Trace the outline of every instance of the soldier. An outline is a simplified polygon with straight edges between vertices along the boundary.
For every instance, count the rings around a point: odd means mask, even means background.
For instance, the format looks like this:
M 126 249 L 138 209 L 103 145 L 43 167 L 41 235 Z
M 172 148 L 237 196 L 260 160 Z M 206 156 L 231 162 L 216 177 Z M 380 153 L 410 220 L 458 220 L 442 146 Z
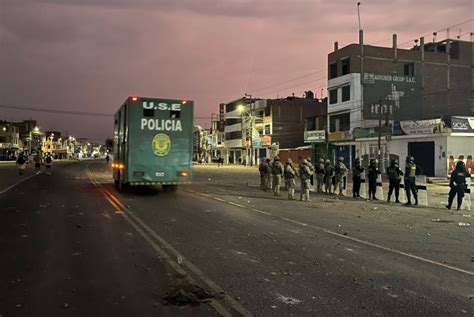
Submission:
M 311 170 L 308 165 L 307 159 L 303 159 L 301 162 L 299 176 L 300 176 L 301 184 L 301 192 L 300 201 L 308 201 L 309 199 L 310 192 L 309 188 L 310 184 Z
M 292 160 L 289 158 L 286 164 L 284 172 L 284 176 L 286 185 L 288 192 L 288 197 L 289 201 L 294 199 L 295 189 L 295 177 L 298 175 L 292 165 Z
M 334 169 L 329 159 L 327 159 L 325 165 L 324 183 L 325 185 L 325 192 L 331 194 L 332 192 L 332 180 L 334 172 Z
M 319 193 L 322 193 L 322 189 L 324 182 L 324 175 L 325 171 L 324 160 L 322 157 L 319 161 L 319 162 L 315 169 L 316 169 L 317 188 L 317 192 Z
M 375 159 L 371 159 L 370 162 L 368 169 L 368 175 L 369 195 L 369 199 L 372 200 L 377 200 L 375 196 L 376 192 L 377 180 L 378 175 L 381 174 L 381 173 L 377 166 L 377 162 Z
M 388 195 L 387 202 L 390 202 L 390 199 L 394 189 L 395 193 L 396 203 L 400 203 L 399 198 L 399 193 L 401 178 L 404 174 L 400 169 L 397 160 L 391 160 L 390 166 L 386 168 L 386 172 L 388 176 L 389 180 L 389 190 Z
M 405 180 L 405 187 L 407 199 L 407 203 L 404 205 L 412 205 L 411 202 L 411 193 L 412 193 L 415 200 L 415 205 L 418 205 L 418 200 L 416 184 L 416 173 L 417 169 L 416 165 L 412 156 L 408 156 L 406 160 L 405 175 L 404 182 Z
M 342 195 L 343 193 L 343 189 L 344 183 L 343 185 L 344 180 L 343 178 L 346 172 L 347 172 L 347 168 L 344 163 L 344 159 L 343 157 L 339 157 L 338 163 L 336 165 L 334 169 L 335 173 L 335 186 L 334 191 L 336 194 L 337 189 L 339 189 L 339 193 L 337 194 Z
M 451 173 L 450 182 L 449 186 L 451 187 L 448 198 L 448 205 L 446 205 L 446 208 L 451 209 L 452 203 L 457 194 L 457 210 L 460 210 L 465 192 L 467 188 L 466 177 L 472 177 L 467 170 L 463 161 L 457 161 L 455 170 Z
M 353 198 L 361 197 L 360 196 L 360 191 L 362 175 L 364 173 L 364 169 L 361 165 L 360 159 L 356 157 L 355 161 L 355 165 L 352 172 L 353 174 Z
M 264 168 L 263 172 L 264 180 L 264 191 L 267 191 L 271 189 L 271 175 L 272 169 L 270 165 L 270 159 L 268 158 L 266 158 L 264 162 Z
M 273 163 L 272 167 L 273 183 L 273 187 L 274 195 L 277 196 L 281 196 L 280 193 L 281 181 L 281 177 L 283 173 L 283 168 L 282 164 L 281 164 L 278 156 L 276 156 Z

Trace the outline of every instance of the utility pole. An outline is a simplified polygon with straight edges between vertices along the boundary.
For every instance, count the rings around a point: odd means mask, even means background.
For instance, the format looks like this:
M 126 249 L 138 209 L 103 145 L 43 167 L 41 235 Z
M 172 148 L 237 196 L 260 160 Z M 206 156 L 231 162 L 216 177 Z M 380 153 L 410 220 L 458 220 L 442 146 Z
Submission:
M 378 167 L 380 171 L 381 169 L 381 140 L 382 126 L 381 128 L 382 122 L 382 98 L 379 98 L 379 121 L 378 128 L 379 126 L 378 133 Z

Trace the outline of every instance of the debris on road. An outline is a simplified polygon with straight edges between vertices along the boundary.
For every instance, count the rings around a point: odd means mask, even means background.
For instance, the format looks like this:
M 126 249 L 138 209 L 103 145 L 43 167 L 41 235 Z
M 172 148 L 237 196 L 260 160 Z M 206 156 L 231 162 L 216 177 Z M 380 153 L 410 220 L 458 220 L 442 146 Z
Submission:
M 291 305 L 296 305 L 301 303 L 302 301 L 298 299 L 284 296 L 282 295 L 278 295 L 277 300 L 283 302 L 284 304 Z
M 68 308 L 69 306 L 69 305 L 66 301 L 63 306 L 63 308 Z
M 17 303 L 16 308 L 21 308 L 24 306 L 22 304 L 18 304 Z
M 178 264 L 180 264 L 180 266 L 183 262 L 183 258 L 180 256 L 176 258 L 178 259 L 177 260 Z
M 80 224 L 78 224 L 77 223 L 76 228 L 80 229 L 84 227 Z
M 466 222 L 459 222 L 458 225 L 460 227 L 470 227 L 471 225 L 470 223 Z
M 82 254 L 82 252 L 78 252 L 80 251 L 73 253 L 72 256 L 77 256 Z
M 464 214 L 461 216 L 466 217 L 471 217 L 471 215 L 469 214 Z
M 215 296 L 211 293 L 205 290 L 199 286 L 190 284 L 186 284 L 173 289 L 166 294 L 163 298 L 163 305 L 190 306 L 197 306 L 203 303 L 211 301 Z

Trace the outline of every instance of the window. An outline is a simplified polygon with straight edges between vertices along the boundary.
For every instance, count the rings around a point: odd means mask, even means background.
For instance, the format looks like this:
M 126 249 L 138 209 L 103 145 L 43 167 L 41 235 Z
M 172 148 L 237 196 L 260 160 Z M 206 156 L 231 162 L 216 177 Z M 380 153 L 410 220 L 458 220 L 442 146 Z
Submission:
M 242 132 L 240 131 L 236 131 L 234 132 L 230 132 L 225 134 L 225 139 L 228 140 L 241 139 L 242 137 Z
M 310 118 L 306 118 L 306 129 L 307 131 L 311 131 L 316 130 L 316 118 L 314 117 L 308 117 Z
M 265 116 L 271 116 L 271 106 L 269 105 L 268 104 L 265 108 Z
M 271 128 L 270 124 L 266 124 L 264 127 L 264 135 L 270 135 L 271 133 L 271 129 L 269 128 Z
M 455 42 L 451 41 L 450 44 L 450 58 L 453 59 L 459 59 L 459 42 Z
M 349 101 L 350 99 L 350 85 L 347 85 L 342 87 L 342 102 Z
M 333 132 L 346 131 L 350 130 L 350 113 L 343 113 L 345 114 L 335 115 L 330 117 L 330 132 Z
M 228 126 L 240 123 L 241 121 L 240 119 L 234 118 L 229 118 L 231 119 L 226 119 L 225 121 L 225 125 Z
M 415 74 L 414 63 L 408 63 L 404 65 L 404 75 L 407 76 L 415 76 Z
M 333 89 L 329 90 L 329 102 L 330 104 L 334 104 L 338 102 L 337 93 L 337 89 Z
M 330 79 L 338 77 L 337 74 L 337 64 L 338 63 L 334 62 L 330 64 Z
M 350 58 L 346 58 L 346 59 L 341 60 L 342 71 L 342 75 L 345 75 L 350 73 Z

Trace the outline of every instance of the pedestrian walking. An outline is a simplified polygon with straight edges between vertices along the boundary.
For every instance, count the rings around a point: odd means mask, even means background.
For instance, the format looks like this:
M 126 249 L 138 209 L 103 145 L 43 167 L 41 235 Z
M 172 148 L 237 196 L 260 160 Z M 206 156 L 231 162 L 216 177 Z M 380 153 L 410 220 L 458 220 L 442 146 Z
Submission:
M 35 157 L 34 156 L 35 168 L 36 174 L 39 174 L 41 170 L 42 158 L 40 151 L 39 153 L 38 151 Z
M 388 176 L 389 180 L 389 188 L 387 202 L 390 202 L 391 196 L 393 192 L 394 190 L 395 192 L 396 203 L 400 203 L 399 198 L 399 192 L 401 180 L 401 178 L 404 174 L 399 167 L 398 161 L 396 160 L 391 160 L 390 166 L 386 168 L 386 172 Z
M 281 196 L 280 194 L 281 180 L 283 172 L 283 167 L 278 156 L 276 156 L 272 165 L 273 185 L 274 196 Z
M 324 176 L 325 192 L 331 194 L 332 192 L 332 181 L 334 173 L 334 168 L 331 163 L 329 159 L 327 159 L 325 163 L 325 172 Z
M 455 170 L 451 174 L 449 186 L 451 187 L 448 197 L 448 203 L 445 207 L 450 210 L 455 196 L 457 195 L 457 210 L 460 210 L 465 192 L 467 189 L 466 177 L 472 177 L 467 170 L 465 165 L 463 161 L 457 161 Z
M 266 189 L 265 182 L 265 176 L 266 166 L 265 158 L 262 158 L 260 161 L 259 167 L 258 167 L 260 175 L 260 189 L 264 190 Z
M 321 158 L 315 168 L 317 185 L 317 191 L 318 193 L 322 193 L 323 189 L 325 169 L 324 160 L 325 159 Z
M 355 165 L 353 169 L 352 170 L 353 187 L 352 191 L 353 193 L 353 198 L 359 198 L 360 196 L 360 189 L 362 180 L 362 176 L 365 170 L 361 165 L 360 158 L 356 158 L 355 161 Z
M 338 195 L 342 195 L 343 194 L 344 182 L 344 177 L 348 169 L 347 168 L 344 163 L 344 159 L 343 157 L 339 157 L 338 163 L 336 165 L 334 169 L 335 185 L 334 191 L 336 195 L 338 189 Z
M 49 175 L 51 175 L 51 172 L 53 159 L 50 153 L 48 153 L 45 159 L 46 173 Z
M 106 163 L 109 164 L 110 158 L 109 154 L 107 152 L 105 159 L 106 159 Z
M 284 176 L 287 190 L 288 190 L 288 197 L 289 201 L 294 199 L 295 189 L 295 183 L 296 185 L 295 179 L 297 175 L 296 171 L 293 166 L 292 163 L 293 163 L 291 159 L 289 158 L 286 164 L 284 172 Z
M 406 160 L 405 175 L 404 179 L 405 183 L 405 187 L 407 199 L 407 203 L 404 205 L 412 205 L 411 200 L 411 195 L 412 193 L 415 200 L 415 205 L 418 205 L 418 199 L 416 183 L 416 177 L 417 167 L 414 161 L 414 157 L 412 156 L 408 156 Z
M 19 175 L 23 175 L 26 167 L 26 162 L 27 160 L 24 154 L 23 153 L 19 153 L 18 157 L 16 161 L 16 164 L 18 168 Z
M 378 175 L 381 174 L 381 173 L 377 166 L 377 162 L 375 159 L 371 159 L 370 162 L 368 169 L 368 180 L 369 190 L 368 192 L 369 196 L 369 200 L 377 200 L 376 195 L 375 197 L 376 192 L 377 182 Z
M 301 192 L 300 201 L 309 201 L 310 189 L 310 178 L 312 174 L 312 172 L 308 165 L 308 163 L 306 159 L 302 159 L 301 161 L 300 170 L 299 174 L 301 182 Z
M 267 191 L 271 189 L 271 183 L 272 169 L 270 163 L 270 159 L 268 158 L 265 159 L 264 170 L 264 191 Z

